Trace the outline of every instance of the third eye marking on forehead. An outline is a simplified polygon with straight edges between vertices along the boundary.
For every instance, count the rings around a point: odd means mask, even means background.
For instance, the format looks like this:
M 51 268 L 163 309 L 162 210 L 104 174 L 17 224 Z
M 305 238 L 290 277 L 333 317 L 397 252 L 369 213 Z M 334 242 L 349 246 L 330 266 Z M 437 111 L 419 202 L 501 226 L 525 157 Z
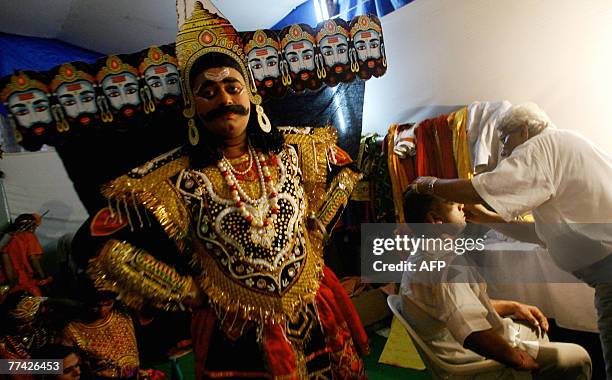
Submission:
M 209 80 L 217 82 L 221 81 L 225 78 L 227 78 L 230 74 L 229 68 L 226 67 L 221 70 L 216 72 L 210 71 L 208 71 L 204 72 L 204 77 Z

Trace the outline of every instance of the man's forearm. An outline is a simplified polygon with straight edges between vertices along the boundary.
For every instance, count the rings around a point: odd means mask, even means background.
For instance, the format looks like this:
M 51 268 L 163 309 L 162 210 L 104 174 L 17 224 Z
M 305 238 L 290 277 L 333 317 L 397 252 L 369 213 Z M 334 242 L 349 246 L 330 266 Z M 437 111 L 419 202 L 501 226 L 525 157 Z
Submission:
M 520 365 L 520 359 L 515 351 L 517 350 L 510 346 L 506 340 L 492 329 L 491 329 L 471 333 L 464 341 L 464 347 L 469 349 L 487 358 L 492 359 L 511 367 L 516 367 Z
M 447 200 L 459 203 L 474 204 L 479 204 L 484 202 L 483 200 L 474 188 L 470 180 L 460 179 L 437 179 L 433 187 L 433 194 L 441 197 Z

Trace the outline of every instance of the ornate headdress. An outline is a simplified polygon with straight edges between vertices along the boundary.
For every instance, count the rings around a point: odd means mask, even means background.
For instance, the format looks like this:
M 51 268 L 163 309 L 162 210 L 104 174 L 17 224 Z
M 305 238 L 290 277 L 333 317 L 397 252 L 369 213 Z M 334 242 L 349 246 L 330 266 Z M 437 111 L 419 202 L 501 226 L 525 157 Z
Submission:
M 290 42 L 294 42 L 298 41 L 305 40 L 309 41 L 314 46 L 316 43 L 313 35 L 307 31 L 303 29 L 301 25 L 297 24 L 293 24 L 286 33 L 282 34 L 281 45 L 284 49 Z
M 347 40 L 350 40 L 350 35 L 348 29 L 344 26 L 338 23 L 335 20 L 331 19 L 330 20 L 326 20 L 320 28 L 318 28 L 316 39 L 319 43 L 324 37 L 339 34 L 347 38 Z
M 52 80 L 49 87 L 52 92 L 55 92 L 60 85 L 67 83 L 74 82 L 80 80 L 84 80 L 92 83 L 92 85 L 95 85 L 95 80 L 93 76 L 81 70 L 78 70 L 72 63 L 67 63 L 60 66 L 58 70 L 58 73 Z
M 182 82 L 184 86 L 185 107 L 184 116 L 189 119 L 195 117 L 195 106 L 192 91 L 189 85 L 190 81 L 191 69 L 196 61 L 210 53 L 218 53 L 225 54 L 236 62 L 240 68 L 245 81 L 249 84 L 249 97 L 251 102 L 256 105 L 260 104 L 262 100 L 258 94 L 256 87 L 248 68 L 246 57 L 243 50 L 241 38 L 229 21 L 211 12 L 203 7 L 202 3 L 198 1 L 194 5 L 192 16 L 181 26 L 176 39 L 176 51 Z
M 158 46 L 152 46 L 147 50 L 147 54 L 146 56 L 139 65 L 139 70 L 142 75 L 149 67 L 163 64 L 168 63 L 178 66 L 178 62 L 175 57 L 162 51 Z
M 138 70 L 134 67 L 127 63 L 124 63 L 117 55 L 112 55 L 107 58 L 104 66 L 99 71 L 96 76 L 97 82 L 101 83 L 107 76 L 121 73 L 128 72 L 132 74 L 138 78 L 139 76 Z
M 7 102 L 9 97 L 16 92 L 20 92 L 29 90 L 33 89 L 37 89 L 41 91 L 46 94 L 49 94 L 49 91 L 46 85 L 40 81 L 31 78 L 25 73 L 20 71 L 14 75 L 12 75 L 9 82 L 4 88 L 0 94 L 0 100 L 3 102 Z
M 276 36 L 269 35 L 265 30 L 258 30 L 254 32 L 252 37 L 246 44 L 244 48 L 245 52 L 249 52 L 256 48 L 267 47 L 272 47 L 278 51 L 280 51 L 280 46 L 279 41 L 275 38 Z
M 35 317 L 41 305 L 43 299 L 39 297 L 26 296 L 18 303 L 14 310 L 11 310 L 9 313 L 14 320 L 19 321 L 25 323 L 32 321 Z
M 378 19 L 370 16 L 371 15 L 362 15 L 357 17 L 356 21 L 351 22 L 351 35 L 353 36 L 360 31 L 373 30 L 381 34 L 382 32 L 382 28 Z

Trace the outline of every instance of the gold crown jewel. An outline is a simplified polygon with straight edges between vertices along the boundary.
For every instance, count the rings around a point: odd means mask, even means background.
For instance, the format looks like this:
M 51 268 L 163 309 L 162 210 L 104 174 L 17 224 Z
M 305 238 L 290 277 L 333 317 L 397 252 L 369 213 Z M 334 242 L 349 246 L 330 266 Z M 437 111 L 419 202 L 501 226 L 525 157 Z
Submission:
M 9 82 L 5 87 L 0 94 L 0 100 L 6 102 L 11 95 L 16 92 L 20 92 L 35 89 L 37 89 L 48 95 L 49 91 L 45 84 L 35 79 L 30 78 L 28 75 L 20 71 L 12 76 Z
M 271 37 L 267 35 L 264 30 L 257 30 L 253 35 L 253 36 L 248 42 L 243 49 L 248 53 L 257 48 L 268 47 L 272 47 L 278 51 L 280 50 L 280 46 L 278 41 Z
M 117 55 L 112 55 L 107 58 L 105 66 L 99 71 L 96 78 L 100 84 L 106 76 L 127 72 L 131 73 L 138 77 L 139 75 L 138 71 L 132 66 L 128 64 L 123 62 Z
M 178 62 L 175 57 L 169 54 L 165 53 L 157 46 L 151 46 L 147 52 L 147 56 L 143 60 L 139 67 L 140 72 L 143 73 L 149 67 L 163 64 L 168 63 L 178 66 Z
M 317 41 L 321 41 L 324 37 L 339 34 L 349 39 L 350 39 L 349 33 L 347 29 L 342 26 L 337 24 L 335 21 L 330 19 L 330 20 L 325 21 L 323 25 L 317 34 Z
M 217 15 L 204 8 L 201 2 L 196 2 L 192 14 L 179 29 L 176 40 L 176 53 L 182 80 L 185 88 L 185 105 L 184 116 L 191 119 L 195 114 L 195 107 L 192 100 L 193 96 L 190 86 L 190 71 L 195 62 L 207 54 L 214 53 L 225 54 L 234 60 L 240 67 L 245 81 L 250 84 L 249 100 L 256 105 L 261 103 L 261 96 L 257 94 L 256 88 L 249 71 L 240 36 L 228 20 Z
M 50 87 L 51 91 L 55 92 L 59 86 L 65 83 L 76 82 L 74 81 L 83 80 L 88 81 L 92 83 L 92 86 L 95 82 L 94 77 L 87 73 L 77 69 L 70 63 L 67 63 L 60 66 L 58 74 L 54 78 L 50 83 Z
M 382 33 L 382 29 L 380 25 L 374 21 L 375 19 L 367 15 L 361 15 L 354 24 L 351 29 L 351 35 L 355 35 L 359 31 L 365 31 L 371 29 L 379 33 Z

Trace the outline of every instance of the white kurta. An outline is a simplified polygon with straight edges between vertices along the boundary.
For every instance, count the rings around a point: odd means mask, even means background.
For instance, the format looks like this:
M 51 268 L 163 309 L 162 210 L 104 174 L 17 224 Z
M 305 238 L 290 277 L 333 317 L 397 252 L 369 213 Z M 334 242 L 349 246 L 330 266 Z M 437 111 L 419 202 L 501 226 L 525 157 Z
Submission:
M 570 272 L 585 268 L 605 258 L 612 253 L 612 157 L 579 134 L 572 131 L 547 128 L 538 135 L 531 138 L 519 146 L 492 171 L 475 176 L 471 181 L 478 194 L 506 220 L 511 220 L 521 214 L 532 211 L 536 224 L 536 231 L 540 239 L 545 243 L 558 266 Z

